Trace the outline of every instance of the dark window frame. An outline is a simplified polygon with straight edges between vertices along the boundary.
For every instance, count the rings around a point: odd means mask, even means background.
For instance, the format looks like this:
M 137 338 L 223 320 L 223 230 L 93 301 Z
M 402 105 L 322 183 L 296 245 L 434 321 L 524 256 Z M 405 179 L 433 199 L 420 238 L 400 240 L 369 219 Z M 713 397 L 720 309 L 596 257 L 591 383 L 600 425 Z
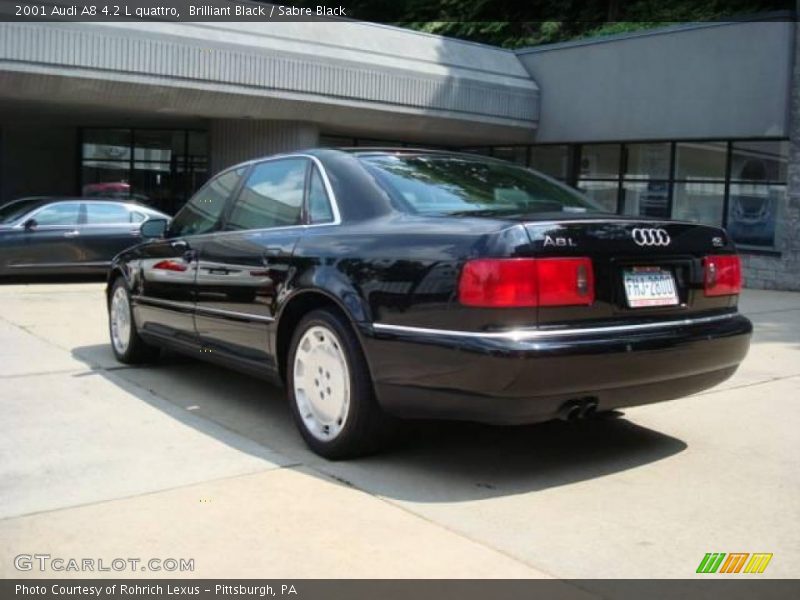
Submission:
M 189 134 L 205 134 L 208 140 L 209 130 L 196 127 L 162 127 L 154 126 L 140 127 L 84 126 L 78 128 L 76 160 L 76 167 L 78 175 L 76 179 L 77 184 L 76 195 L 81 196 L 85 184 L 83 168 L 86 162 L 93 159 L 85 159 L 83 155 L 83 147 L 87 131 L 118 131 L 123 130 L 129 132 L 130 137 L 129 148 L 129 157 L 125 159 L 104 159 L 100 162 L 115 163 L 126 166 L 129 179 L 134 175 L 136 164 L 169 164 L 169 173 L 171 177 L 192 172 L 202 161 L 190 158 L 189 147 Z M 183 132 L 183 146 L 182 161 L 170 161 L 139 159 L 135 159 L 136 133 L 143 131 L 160 131 Z M 197 189 L 191 190 L 188 178 L 184 178 L 179 188 L 172 188 L 176 193 L 176 197 L 172 199 L 172 207 L 155 207 L 165 212 L 170 212 L 170 208 L 174 210 L 175 215 L 211 178 L 207 177 Z M 207 151 L 204 163 L 208 166 L 211 145 L 207 145 Z M 133 190 L 129 189 L 128 198 L 132 199 Z

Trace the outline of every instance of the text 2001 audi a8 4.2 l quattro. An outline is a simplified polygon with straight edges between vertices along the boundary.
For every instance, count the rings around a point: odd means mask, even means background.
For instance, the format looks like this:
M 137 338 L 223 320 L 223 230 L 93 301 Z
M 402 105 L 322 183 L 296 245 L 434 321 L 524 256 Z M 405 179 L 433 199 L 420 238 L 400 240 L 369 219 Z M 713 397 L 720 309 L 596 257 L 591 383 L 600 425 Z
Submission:
M 254 160 L 225 170 L 209 181 L 171 221 L 146 223 L 143 234 L 153 238 L 116 256 L 109 274 L 108 301 L 112 347 L 119 361 L 130 363 L 152 360 L 164 346 L 285 383 L 297 427 L 312 450 L 329 458 L 350 457 L 377 449 L 400 418 L 446 418 L 508 424 L 583 417 L 596 412 L 682 397 L 717 384 L 732 375 L 748 350 L 752 326 L 736 309 L 741 286 L 740 261 L 728 236 L 719 228 L 690 223 L 606 214 L 580 193 L 531 170 L 490 158 L 422 150 L 312 150 Z

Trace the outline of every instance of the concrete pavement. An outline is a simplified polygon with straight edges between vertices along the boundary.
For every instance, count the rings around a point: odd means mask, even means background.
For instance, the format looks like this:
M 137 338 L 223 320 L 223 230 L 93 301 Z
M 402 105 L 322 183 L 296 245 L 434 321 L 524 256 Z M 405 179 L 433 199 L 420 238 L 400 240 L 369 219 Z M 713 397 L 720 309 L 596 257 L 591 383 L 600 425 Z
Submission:
M 800 294 L 747 291 L 741 305 L 757 326 L 751 354 L 734 379 L 689 399 L 627 410 L 624 418 L 572 426 L 558 423 L 508 429 L 462 424 L 420 424 L 403 446 L 386 455 L 343 463 L 328 463 L 307 451 L 294 429 L 282 392 L 254 379 L 189 359 L 170 357 L 153 367 L 129 368 L 116 364 L 108 345 L 101 283 L 0 285 L 0 577 L 18 576 L 12 558 L 21 553 L 45 553 L 62 557 L 195 558 L 195 571 L 168 576 L 355 577 L 691 577 L 705 552 L 771 552 L 775 555 L 764 576 L 792 577 L 800 554 L 800 469 L 796 444 L 800 438 Z M 31 571 L 25 576 L 58 575 Z

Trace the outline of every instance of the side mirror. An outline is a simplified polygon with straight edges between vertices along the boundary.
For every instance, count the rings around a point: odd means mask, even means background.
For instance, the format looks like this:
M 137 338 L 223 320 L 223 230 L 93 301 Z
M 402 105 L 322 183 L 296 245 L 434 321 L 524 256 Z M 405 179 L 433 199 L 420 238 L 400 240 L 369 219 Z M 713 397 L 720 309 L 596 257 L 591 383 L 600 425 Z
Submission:
M 30 232 L 35 230 L 38 224 L 36 220 L 33 218 L 29 218 L 29 219 L 25 221 L 23 225 L 25 231 Z
M 148 220 L 143 223 L 140 229 L 142 238 L 147 239 L 154 239 L 163 237 L 168 225 L 168 220 L 158 218 Z

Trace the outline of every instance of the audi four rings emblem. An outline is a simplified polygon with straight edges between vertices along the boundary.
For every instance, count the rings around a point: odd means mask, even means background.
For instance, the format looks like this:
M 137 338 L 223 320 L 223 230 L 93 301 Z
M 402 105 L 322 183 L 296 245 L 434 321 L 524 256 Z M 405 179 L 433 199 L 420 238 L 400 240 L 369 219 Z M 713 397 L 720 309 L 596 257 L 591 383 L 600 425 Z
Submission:
M 671 241 L 669 234 L 666 230 L 658 228 L 634 228 L 632 231 L 632 237 L 635 243 L 640 246 L 668 246 Z

